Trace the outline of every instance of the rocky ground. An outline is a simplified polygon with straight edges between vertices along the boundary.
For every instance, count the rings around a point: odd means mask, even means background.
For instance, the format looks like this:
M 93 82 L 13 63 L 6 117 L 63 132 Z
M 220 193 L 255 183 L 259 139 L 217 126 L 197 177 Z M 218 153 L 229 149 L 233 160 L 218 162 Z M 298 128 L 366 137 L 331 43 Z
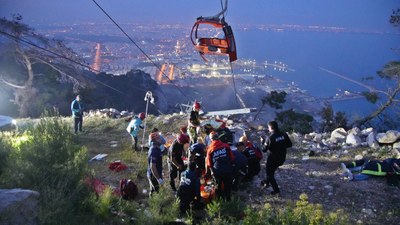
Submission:
M 265 179 L 265 171 L 262 171 L 258 178 L 254 179 L 252 183 L 245 190 L 238 192 L 242 196 L 248 195 L 248 200 L 249 204 L 262 205 L 267 202 L 278 207 L 284 205 L 287 200 L 296 200 L 302 192 L 307 194 L 311 203 L 321 204 L 326 212 L 335 211 L 339 209 L 344 209 L 348 214 L 351 221 L 358 224 L 397 224 L 400 219 L 400 188 L 387 185 L 386 178 L 381 178 L 373 177 L 364 181 L 351 181 L 339 175 L 342 173 L 339 164 L 343 161 L 349 161 L 349 155 L 337 157 L 323 154 L 304 160 L 300 154 L 307 152 L 303 149 L 298 150 L 292 150 L 286 162 L 277 172 L 276 177 L 277 181 L 281 188 L 281 197 L 273 197 L 267 194 L 272 189 L 260 189 L 260 178 Z

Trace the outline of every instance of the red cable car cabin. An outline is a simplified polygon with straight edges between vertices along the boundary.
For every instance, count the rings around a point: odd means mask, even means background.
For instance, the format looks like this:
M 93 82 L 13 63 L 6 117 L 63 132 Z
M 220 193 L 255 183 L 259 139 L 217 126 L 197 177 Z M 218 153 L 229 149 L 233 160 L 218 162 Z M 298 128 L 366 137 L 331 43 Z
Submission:
M 193 27 L 191 33 L 191 40 L 194 46 L 204 60 L 207 61 L 203 54 L 224 55 L 228 55 L 230 63 L 237 60 L 236 46 L 234 36 L 231 27 L 222 19 L 210 18 L 199 17 Z M 224 39 L 218 38 L 210 38 L 198 37 L 198 29 L 200 24 L 204 24 L 211 25 L 216 28 L 221 28 L 224 33 Z

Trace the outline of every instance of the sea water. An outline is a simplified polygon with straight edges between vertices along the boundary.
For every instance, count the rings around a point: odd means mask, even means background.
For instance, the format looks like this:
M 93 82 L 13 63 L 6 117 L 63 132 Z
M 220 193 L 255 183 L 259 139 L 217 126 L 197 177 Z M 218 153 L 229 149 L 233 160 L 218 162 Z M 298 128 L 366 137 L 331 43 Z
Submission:
M 376 74 L 388 61 L 398 61 L 400 57 L 400 34 L 377 33 L 333 32 L 272 31 L 252 30 L 240 30 L 235 32 L 239 58 L 254 59 L 258 62 L 281 62 L 295 71 L 281 72 L 270 69 L 267 73 L 290 83 L 294 82 L 309 94 L 319 98 L 328 98 L 346 91 L 359 93 L 369 90 L 353 82 L 341 78 L 323 70 L 325 69 L 373 87 L 385 90 L 390 83 L 381 81 Z M 350 117 L 366 115 L 378 107 L 370 103 L 363 98 L 354 100 L 338 101 L 331 104 L 336 111 L 343 111 Z M 364 77 L 376 77 L 371 81 L 364 81 Z

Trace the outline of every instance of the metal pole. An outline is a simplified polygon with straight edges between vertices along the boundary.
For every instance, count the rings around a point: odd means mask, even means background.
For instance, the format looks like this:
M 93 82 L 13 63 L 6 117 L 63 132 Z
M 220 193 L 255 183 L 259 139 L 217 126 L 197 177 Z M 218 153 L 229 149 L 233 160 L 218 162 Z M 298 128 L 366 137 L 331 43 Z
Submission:
M 148 110 L 148 106 L 150 99 L 151 97 L 152 99 L 152 93 L 149 91 L 147 91 L 147 92 L 144 99 L 146 102 L 146 108 L 145 115 L 147 119 Z M 142 146 L 141 144 L 142 148 L 141 151 L 143 151 L 145 138 L 146 126 L 146 120 L 145 118 L 144 123 L 143 135 L 142 140 Z

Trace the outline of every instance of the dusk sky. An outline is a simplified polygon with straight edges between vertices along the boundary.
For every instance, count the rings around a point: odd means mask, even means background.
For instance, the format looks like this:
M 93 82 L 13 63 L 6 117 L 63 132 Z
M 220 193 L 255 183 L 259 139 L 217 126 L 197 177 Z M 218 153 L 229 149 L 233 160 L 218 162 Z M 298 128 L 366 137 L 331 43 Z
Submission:
M 288 24 L 311 25 L 334 26 L 359 29 L 388 30 L 393 29 L 387 21 L 393 9 L 400 8 L 400 0 L 229 0 L 227 20 L 231 25 L 238 24 Z M 118 23 L 146 23 L 144 22 L 191 24 L 199 16 L 208 16 L 216 14 L 221 8 L 219 0 L 96 0 Z M 43 24 L 57 22 L 67 23 L 100 22 L 111 22 L 91 0 L 0 0 L 0 16 L 10 18 L 12 14 L 17 13 L 21 14 L 28 25 L 35 27 L 35 24 Z

